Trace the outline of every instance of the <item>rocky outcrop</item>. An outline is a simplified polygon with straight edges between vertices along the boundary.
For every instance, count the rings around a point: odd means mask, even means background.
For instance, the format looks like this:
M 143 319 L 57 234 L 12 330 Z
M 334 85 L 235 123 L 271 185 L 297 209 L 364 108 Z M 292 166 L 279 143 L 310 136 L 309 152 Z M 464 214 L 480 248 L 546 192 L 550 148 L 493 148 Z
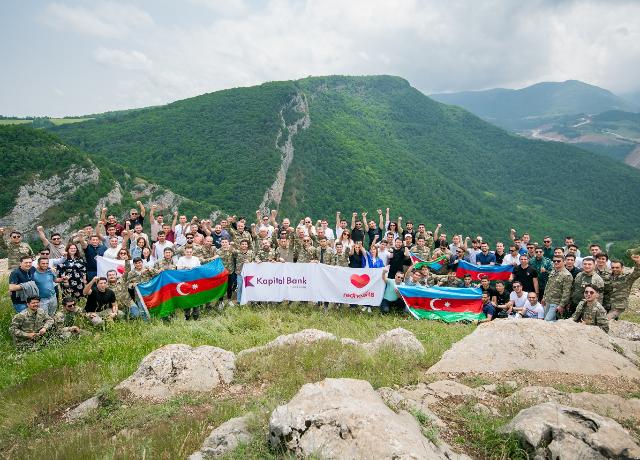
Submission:
M 61 174 L 55 174 L 45 179 L 41 179 L 37 174 L 30 183 L 20 186 L 13 209 L 5 216 L 0 219 L 0 226 L 9 226 L 21 231 L 32 231 L 39 223 L 41 216 L 50 208 L 70 197 L 81 186 L 98 182 L 101 173 L 97 167 L 85 168 L 73 166 Z
M 259 206 L 263 213 L 268 213 L 271 209 L 277 209 L 280 204 L 286 180 L 288 170 L 294 156 L 293 137 L 301 130 L 307 129 L 311 122 L 309 113 L 309 109 L 306 97 L 303 93 L 299 93 L 294 96 L 292 100 L 280 110 L 279 114 L 282 128 L 279 131 L 276 137 L 275 146 L 281 153 L 282 162 L 275 179 L 273 183 L 265 192 L 262 201 Z M 302 115 L 291 124 L 287 125 L 284 117 L 284 112 L 292 110 Z M 282 144 L 282 136 L 286 136 L 286 138 Z
M 230 419 L 213 430 L 205 440 L 200 450 L 193 453 L 188 460 L 198 460 L 218 458 L 236 449 L 239 445 L 248 443 L 253 437 L 248 428 L 248 422 L 250 419 L 250 415 Z
M 421 427 L 412 415 L 404 411 L 396 413 L 387 406 L 368 382 L 354 379 L 326 379 L 321 382 L 306 384 L 289 403 L 276 408 L 271 415 L 269 426 L 269 441 L 273 449 L 279 449 L 298 457 L 316 456 L 325 459 L 366 459 L 379 458 L 412 459 L 451 459 L 460 457 L 445 446 L 437 447 L 422 434 Z
M 72 422 L 83 418 L 93 411 L 100 407 L 100 396 L 95 396 L 88 399 L 66 412 L 63 416 L 64 420 L 68 422 Z
M 121 203 L 123 198 L 122 188 L 120 183 L 116 181 L 112 190 L 104 197 L 99 200 L 95 209 L 94 208 L 94 213 L 97 219 L 99 217 L 103 208 L 112 205 Z
M 172 344 L 161 347 L 145 357 L 136 371 L 128 378 L 116 386 L 116 390 L 133 397 L 158 401 L 164 401 L 178 394 L 208 392 L 223 384 L 227 384 L 232 381 L 235 370 L 235 353 L 211 346 L 202 346 L 195 348 L 182 344 Z
M 489 373 L 527 370 L 536 372 L 545 371 L 583 375 L 597 375 L 633 378 L 640 378 L 640 369 L 614 346 L 613 339 L 597 327 L 587 326 L 568 320 L 554 323 L 532 320 L 500 320 L 483 324 L 444 353 L 442 359 L 428 370 L 428 373 Z
M 636 341 L 640 341 L 640 326 L 637 324 L 622 320 L 612 321 L 611 320 L 609 334 L 614 337 L 620 338 L 626 340 Z
M 337 340 L 335 335 L 316 329 L 306 329 L 295 333 L 286 335 L 282 335 L 264 345 L 243 350 L 238 353 L 239 357 L 249 354 L 271 349 L 277 347 L 307 345 L 320 341 L 329 340 Z
M 554 402 L 548 402 L 521 411 L 503 428 L 503 432 L 515 434 L 530 451 L 534 452 L 535 458 L 560 460 L 579 459 L 603 459 L 607 458 L 626 459 L 640 458 L 640 447 L 631 434 L 615 421 L 586 410 L 560 405 Z
M 361 344 L 365 349 L 371 352 L 376 352 L 384 348 L 390 348 L 397 352 L 425 353 L 424 345 L 419 341 L 412 332 L 402 328 L 397 328 L 381 334 L 372 342 Z
M 627 399 L 616 395 L 608 394 L 595 394 L 587 392 L 573 393 L 565 393 L 551 387 L 529 386 L 520 389 L 505 399 L 505 402 L 513 403 L 517 402 L 531 404 L 539 404 L 545 402 L 552 401 L 564 405 L 592 411 L 602 416 L 609 417 L 621 421 L 635 419 L 640 423 L 640 399 L 633 398 Z

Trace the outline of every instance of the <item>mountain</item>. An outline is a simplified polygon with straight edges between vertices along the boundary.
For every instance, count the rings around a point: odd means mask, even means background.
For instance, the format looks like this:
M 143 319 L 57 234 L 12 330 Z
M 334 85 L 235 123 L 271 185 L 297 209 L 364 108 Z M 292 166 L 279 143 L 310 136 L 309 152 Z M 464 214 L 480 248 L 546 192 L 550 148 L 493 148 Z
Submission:
M 52 231 L 67 232 L 85 225 L 95 223 L 102 207 L 108 207 L 109 212 L 123 217 L 137 199 L 147 204 L 152 202 L 160 204 L 162 208 L 172 209 L 179 205 L 181 209 L 194 213 L 206 211 L 208 207 L 202 203 L 198 203 L 175 194 L 166 188 L 129 174 L 124 167 L 95 158 L 75 147 L 69 145 L 53 134 L 40 129 L 17 125 L 0 126 L 0 162 L 4 165 L 11 165 L 2 179 L 3 186 L 0 192 L 0 226 L 7 226 L 28 232 L 29 236 L 35 236 L 35 226 L 42 225 Z
M 542 121 L 560 116 L 582 114 L 595 114 L 611 110 L 634 111 L 638 107 L 602 88 L 575 80 L 569 80 L 564 82 L 544 82 L 520 89 L 492 89 L 484 91 L 473 91 L 453 93 L 433 94 L 429 96 L 440 102 L 459 106 L 468 110 L 486 120 L 505 128 L 513 130 L 532 128 L 539 125 Z
M 582 240 L 626 240 L 636 237 L 640 214 L 628 212 L 630 200 L 640 194 L 640 172 L 612 160 L 567 145 L 528 140 L 503 131 L 460 108 L 440 104 L 411 87 L 407 81 L 393 76 L 360 77 L 333 76 L 264 84 L 255 87 L 224 90 L 157 107 L 125 114 L 115 119 L 98 119 L 52 128 L 65 141 L 91 153 L 98 163 L 104 161 L 124 166 L 135 175 L 214 207 L 250 217 L 260 207 L 275 209 L 295 220 L 305 215 L 333 218 L 337 209 L 349 216 L 353 211 L 367 210 L 371 216 L 377 208 L 392 207 L 392 214 L 425 222 L 431 227 L 442 222 L 446 231 L 481 232 L 487 237 L 505 239 L 510 227 L 558 236 L 573 233 Z M 616 184 L 613 194 L 604 186 L 594 186 L 594 170 L 602 184 Z

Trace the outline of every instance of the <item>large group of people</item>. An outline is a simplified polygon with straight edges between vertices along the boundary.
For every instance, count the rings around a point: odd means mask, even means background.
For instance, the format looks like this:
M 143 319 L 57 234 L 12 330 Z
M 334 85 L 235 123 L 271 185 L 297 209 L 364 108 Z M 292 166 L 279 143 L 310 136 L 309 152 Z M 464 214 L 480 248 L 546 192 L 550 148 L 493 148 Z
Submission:
M 10 297 L 16 313 L 9 330 L 18 346 L 31 346 L 53 336 L 66 338 L 75 336 L 119 318 L 146 318 L 145 310 L 135 295 L 135 286 L 152 278 L 164 270 L 190 269 L 219 258 L 228 272 L 227 292 L 219 301 L 219 306 L 234 305 L 242 290 L 242 269 L 245 263 L 319 263 L 359 269 L 366 267 L 383 269 L 386 286 L 380 312 L 407 310 L 397 288 L 400 284 L 428 286 L 477 287 L 482 290 L 484 321 L 517 317 L 553 320 L 568 318 L 608 330 L 608 321 L 616 319 L 627 307 L 632 284 L 640 277 L 640 254 L 632 254 L 635 267 L 625 267 L 621 260 L 612 260 L 597 243 L 581 250 L 572 237 L 566 236 L 562 245 L 554 244 L 551 237 L 545 235 L 538 244 L 528 233 L 519 234 L 512 228 L 506 243 L 499 241 L 492 245 L 479 235 L 473 238 L 455 234 L 448 237 L 439 223 L 432 232 L 423 223 L 404 222 L 401 216 L 391 221 L 389 207 L 371 219 L 366 212 L 344 216 L 337 211 L 334 227 L 325 219 L 314 221 L 309 216 L 294 224 L 287 217 L 279 220 L 276 210 L 269 213 L 256 212 L 255 220 L 233 216 L 214 221 L 181 215 L 176 210 L 165 216 L 154 203 L 149 212 L 139 200 L 126 219 L 120 220 L 104 207 L 96 225 L 88 225 L 64 238 L 59 232 L 47 235 L 40 225 L 36 230 L 43 249 L 36 254 L 19 231 L 0 228 L 0 245 L 8 254 Z M 456 272 L 460 260 L 475 265 L 512 265 L 513 270 L 509 280 L 492 282 L 485 276 L 478 284 L 468 276 L 458 280 Z M 97 256 L 124 262 L 123 274 L 114 269 L 98 277 Z M 415 265 L 415 260 L 429 261 L 444 260 L 440 269 L 432 271 L 425 264 Z M 185 319 L 198 320 L 200 308 L 185 310 Z

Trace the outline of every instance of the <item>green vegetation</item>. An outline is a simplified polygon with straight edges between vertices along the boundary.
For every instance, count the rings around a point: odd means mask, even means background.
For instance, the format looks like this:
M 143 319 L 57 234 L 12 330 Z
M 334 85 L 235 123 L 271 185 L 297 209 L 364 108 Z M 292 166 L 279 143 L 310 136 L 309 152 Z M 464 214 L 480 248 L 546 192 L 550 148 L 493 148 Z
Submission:
M 331 311 L 327 314 L 312 306 L 304 305 L 230 308 L 221 313 L 209 312 L 199 322 L 188 322 L 178 319 L 168 325 L 160 321 L 111 324 L 107 331 L 65 343 L 55 343 L 37 352 L 17 356 L 7 333 L 13 310 L 8 299 L 6 279 L 0 286 L 0 351 L 3 357 L 3 371 L 0 375 L 0 455 L 15 458 L 141 458 L 184 458 L 199 447 L 211 429 L 229 418 L 251 411 L 256 414 L 255 431 L 260 434 L 255 441 L 234 453 L 234 458 L 276 458 L 265 443 L 268 416 L 276 406 L 289 400 L 304 383 L 318 381 L 328 377 L 347 377 L 369 380 L 375 387 L 414 384 L 426 378 L 424 371 L 436 361 L 446 349 L 473 329 L 470 325 L 450 325 L 395 316 L 366 315 L 349 311 Z M 210 395 L 179 397 L 162 404 L 120 402 L 113 394 L 112 387 L 131 374 L 145 355 L 164 344 L 185 343 L 194 346 L 208 344 L 237 352 L 243 349 L 266 343 L 279 335 L 295 332 L 305 328 L 317 328 L 345 337 L 368 341 L 394 327 L 403 327 L 412 331 L 425 346 L 427 353 L 423 356 L 401 356 L 384 350 L 372 356 L 357 348 L 334 342 L 326 342 L 307 347 L 292 347 L 285 353 L 274 351 L 245 356 L 239 360 L 233 388 L 223 390 L 213 399 Z M 99 393 L 107 404 L 87 419 L 70 425 L 60 420 L 64 410 Z
M 54 118 L 46 117 L 18 118 L 0 117 L 0 125 L 11 125 L 18 124 L 31 125 L 38 128 L 50 128 L 48 127 L 84 122 L 93 118 L 85 117 Z
M 274 144 L 280 127 L 279 112 L 296 93 L 303 93 L 309 103 L 311 126 L 294 137 L 295 154 L 287 178 L 280 213 L 295 220 L 303 215 L 332 219 L 337 209 L 345 213 L 367 210 L 371 216 L 377 208 L 391 207 L 393 214 L 424 222 L 430 227 L 442 222 L 447 232 L 482 233 L 485 238 L 504 240 L 512 226 L 533 232 L 535 239 L 549 233 L 557 239 L 571 232 L 583 243 L 632 240 L 640 223 L 640 214 L 628 212 L 630 200 L 640 192 L 640 173 L 610 160 L 566 145 L 526 140 L 506 133 L 463 110 L 434 102 L 398 77 L 374 77 L 321 77 L 215 92 L 164 106 L 125 113 L 112 119 L 98 119 L 53 129 L 64 139 L 100 158 L 119 163 L 140 177 L 165 185 L 178 193 L 242 215 L 253 215 L 267 187 L 273 182 L 281 157 Z M 602 183 L 615 184 L 615 190 L 607 194 L 592 185 L 596 170 Z M 290 122 L 297 114 L 284 111 L 285 119 Z M 608 225 L 615 214 L 615 225 Z

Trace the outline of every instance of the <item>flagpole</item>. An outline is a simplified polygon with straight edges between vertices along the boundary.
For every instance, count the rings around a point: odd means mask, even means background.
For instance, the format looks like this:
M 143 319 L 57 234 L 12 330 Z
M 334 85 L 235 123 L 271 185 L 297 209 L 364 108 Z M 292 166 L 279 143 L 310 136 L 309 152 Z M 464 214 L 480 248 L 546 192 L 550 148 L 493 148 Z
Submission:
M 147 319 L 151 319 L 150 316 L 149 312 L 142 296 L 139 291 L 137 284 L 135 287 L 136 296 L 140 299 L 140 303 L 143 307 L 147 317 Z

